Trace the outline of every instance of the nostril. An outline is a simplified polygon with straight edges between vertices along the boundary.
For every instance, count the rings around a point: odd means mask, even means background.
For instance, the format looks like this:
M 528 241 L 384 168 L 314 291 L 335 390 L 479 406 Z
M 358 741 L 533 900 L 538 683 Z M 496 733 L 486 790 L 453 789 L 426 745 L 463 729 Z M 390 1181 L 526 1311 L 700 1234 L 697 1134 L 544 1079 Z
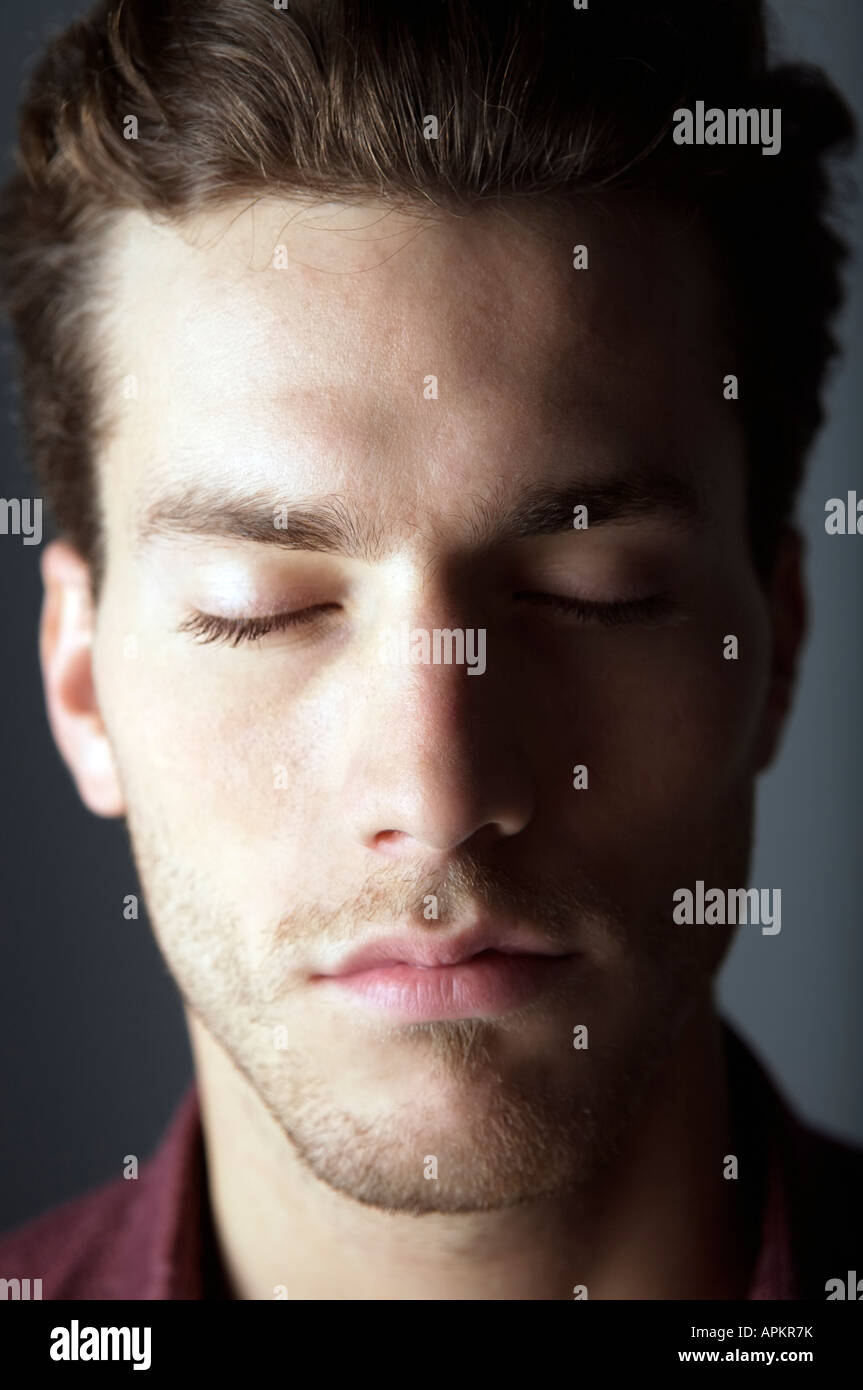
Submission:
M 374 848 L 384 848 L 397 845 L 404 837 L 404 833 L 397 830 L 393 829 L 379 832 L 374 836 Z

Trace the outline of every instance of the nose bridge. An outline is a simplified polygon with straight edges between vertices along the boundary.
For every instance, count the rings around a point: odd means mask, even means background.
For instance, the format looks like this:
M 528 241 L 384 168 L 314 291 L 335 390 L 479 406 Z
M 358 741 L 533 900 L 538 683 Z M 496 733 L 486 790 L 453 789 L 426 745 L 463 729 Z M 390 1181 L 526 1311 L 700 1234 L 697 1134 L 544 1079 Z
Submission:
M 452 626 L 435 630 L 402 623 L 388 634 L 390 643 L 381 650 L 356 709 L 352 765 L 347 773 L 361 834 L 366 843 L 383 832 L 395 832 L 427 846 L 449 849 L 492 821 L 509 834 L 521 827 L 530 798 L 524 762 L 519 756 L 506 710 L 506 695 L 489 666 L 486 634 L 454 633 Z
M 391 634 L 392 646 L 381 661 L 373 683 L 383 720 L 382 733 L 388 744 L 417 770 L 433 776 L 436 769 L 460 772 L 465 777 L 482 772 L 477 764 L 483 757 L 482 714 L 486 696 L 487 669 L 473 676 L 466 661 L 454 659 L 467 653 L 451 635 L 454 629 L 419 628 L 403 623 Z
M 400 569 L 376 635 L 373 682 L 383 707 L 390 707 L 397 716 L 403 703 L 405 718 L 397 720 L 402 734 L 419 750 L 427 738 L 439 751 L 442 742 L 456 754 L 468 757 L 471 725 L 483 703 L 483 686 L 488 682 L 488 648 L 486 627 L 471 625 L 473 603 L 465 598 L 458 565 L 424 554 Z M 414 724 L 408 728 L 408 715 Z

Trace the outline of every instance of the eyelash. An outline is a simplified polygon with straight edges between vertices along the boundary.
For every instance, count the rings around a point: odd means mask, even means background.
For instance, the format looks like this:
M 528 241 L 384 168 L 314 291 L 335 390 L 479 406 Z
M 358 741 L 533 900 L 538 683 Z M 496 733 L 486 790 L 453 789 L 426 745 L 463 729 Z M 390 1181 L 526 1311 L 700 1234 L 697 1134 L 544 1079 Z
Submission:
M 662 592 L 635 600 L 622 600 L 606 602 L 597 602 L 542 593 L 526 592 L 515 596 L 553 609 L 586 622 L 597 621 L 606 626 L 615 626 L 649 621 L 668 612 L 670 605 L 670 594 Z
M 287 612 L 259 618 L 225 618 L 197 611 L 185 620 L 177 630 L 191 635 L 201 644 L 219 644 L 235 647 L 245 642 L 256 642 L 273 632 L 315 626 L 325 613 L 340 606 L 336 604 L 324 604 L 292 612 Z M 514 595 L 518 598 L 545 606 L 584 622 L 597 621 L 606 626 L 615 626 L 649 620 L 667 611 L 669 595 L 660 593 L 636 600 L 596 602 L 536 592 L 525 592 Z
M 229 619 L 196 611 L 180 625 L 177 631 L 192 634 L 201 644 L 216 643 L 236 647 L 242 643 L 260 640 L 271 632 L 313 626 L 319 621 L 325 612 L 339 606 L 334 604 L 324 604 L 292 612 L 282 613 L 260 618 L 245 618 Z

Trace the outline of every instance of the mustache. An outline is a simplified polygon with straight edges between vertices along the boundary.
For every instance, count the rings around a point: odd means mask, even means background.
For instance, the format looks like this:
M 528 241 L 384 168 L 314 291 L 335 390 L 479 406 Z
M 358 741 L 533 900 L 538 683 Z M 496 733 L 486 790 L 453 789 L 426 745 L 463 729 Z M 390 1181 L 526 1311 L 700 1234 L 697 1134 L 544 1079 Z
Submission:
M 369 938 L 368 922 L 387 932 L 409 924 L 432 932 L 477 915 L 502 916 L 534 927 L 554 945 L 570 943 L 576 925 L 592 920 L 607 923 L 618 915 L 613 905 L 582 870 L 564 880 L 550 875 L 515 874 L 503 867 L 490 865 L 466 850 L 455 854 L 444 872 L 435 874 L 411 866 L 370 875 L 357 892 L 329 907 L 313 901 L 294 907 L 278 921 L 273 938 L 273 948 L 296 947 L 322 938 L 347 944 Z

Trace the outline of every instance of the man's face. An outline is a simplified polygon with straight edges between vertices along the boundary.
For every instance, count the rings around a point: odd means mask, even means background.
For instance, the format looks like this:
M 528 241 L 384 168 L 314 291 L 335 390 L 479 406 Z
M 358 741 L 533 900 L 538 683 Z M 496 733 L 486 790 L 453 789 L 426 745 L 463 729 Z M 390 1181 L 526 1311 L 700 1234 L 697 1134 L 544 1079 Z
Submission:
M 586 1178 L 607 1156 L 694 1007 L 702 1007 L 728 939 L 724 929 L 673 923 L 675 888 L 745 885 L 753 776 L 759 763 L 770 662 L 769 614 L 748 553 L 740 406 L 723 398 L 723 377 L 735 367 L 719 327 L 721 294 L 704 251 L 669 218 L 590 208 L 563 222 L 519 212 L 421 221 L 375 208 L 311 208 L 269 199 L 165 231 L 131 215 L 118 226 L 105 263 L 114 309 L 106 327 L 117 427 L 101 461 L 107 563 L 94 643 L 95 681 L 155 933 L 188 1007 L 225 1049 L 319 1177 L 364 1201 L 401 1210 L 463 1210 L 514 1203 Z M 475 928 L 557 960 L 490 962 L 489 975 L 403 966 L 365 983 L 331 978 L 357 950 L 384 937 L 439 955 Z M 475 665 L 422 661 L 417 630 L 474 629 Z M 303 611 L 311 621 L 262 634 L 264 617 Z M 588 245 L 589 269 L 573 268 L 573 243 Z M 738 637 L 740 659 L 724 659 L 726 635 Z

